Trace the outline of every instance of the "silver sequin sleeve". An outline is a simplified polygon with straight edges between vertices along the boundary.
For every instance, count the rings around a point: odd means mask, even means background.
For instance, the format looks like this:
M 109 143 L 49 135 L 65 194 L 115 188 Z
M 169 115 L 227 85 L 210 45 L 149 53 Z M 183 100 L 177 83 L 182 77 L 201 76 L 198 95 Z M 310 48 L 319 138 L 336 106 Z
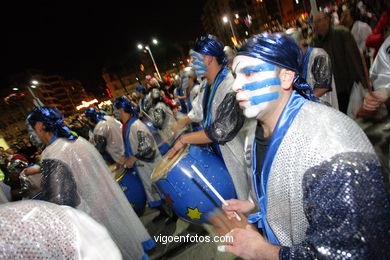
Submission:
M 309 169 L 305 174 L 303 180 L 303 201 L 304 211 L 308 219 L 309 225 L 306 231 L 306 237 L 301 243 L 287 247 L 281 247 L 280 254 L 280 259 L 390 259 L 389 249 L 390 245 L 390 219 L 389 198 L 385 190 L 379 162 L 373 154 L 354 152 L 338 154 L 318 165 Z
M 319 55 L 314 58 L 314 60 L 311 69 L 312 74 L 314 79 L 313 82 L 313 86 L 312 86 L 314 89 L 319 88 L 325 88 L 331 90 L 332 90 L 332 69 L 331 62 L 329 56 L 325 55 Z
M 77 186 L 74 178 L 70 168 L 63 162 L 59 160 L 53 159 L 44 159 L 41 166 L 42 172 L 42 185 L 43 189 L 42 196 L 42 200 L 48 201 L 60 205 L 65 205 L 73 207 L 77 207 L 80 203 L 80 198 L 77 192 Z
M 235 137 L 242 127 L 244 123 L 245 119 L 239 106 L 236 100 L 236 95 L 233 91 L 229 93 L 227 93 L 223 100 L 219 105 L 216 112 L 215 119 L 213 119 L 213 123 L 209 126 L 205 128 L 205 132 L 208 137 L 215 143 L 224 144 L 230 141 Z
M 137 133 L 138 145 L 137 152 L 134 156 L 141 160 L 150 162 L 154 160 L 156 152 L 155 145 L 155 143 L 151 134 L 143 131 L 138 129 Z

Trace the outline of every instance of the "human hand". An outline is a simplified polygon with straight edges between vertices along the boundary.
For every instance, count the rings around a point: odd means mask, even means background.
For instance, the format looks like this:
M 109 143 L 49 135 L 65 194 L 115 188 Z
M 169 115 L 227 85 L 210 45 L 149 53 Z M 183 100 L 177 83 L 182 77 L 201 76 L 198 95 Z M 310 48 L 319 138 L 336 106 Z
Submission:
M 223 211 L 219 209 L 217 209 L 210 213 L 209 212 L 208 218 L 209 222 L 213 225 L 213 230 L 220 235 L 225 235 L 235 228 L 245 228 L 248 224 L 247 218 L 241 213 L 238 212 L 236 213 L 239 218 L 234 217 L 230 217 Z
M 183 138 L 179 138 L 169 152 L 167 157 L 169 158 L 167 159 L 170 159 L 174 157 L 177 153 L 179 151 L 185 147 L 185 142 L 184 144 L 182 140 L 181 139 Z
M 227 234 L 226 235 L 227 239 L 225 239 L 227 245 L 217 247 L 220 252 L 229 252 L 234 254 L 244 259 L 254 259 L 258 260 L 279 259 L 280 246 L 275 245 L 267 242 L 260 233 L 256 230 L 252 226 L 248 224 L 245 228 L 238 228 L 234 229 Z
M 388 89 L 383 89 L 383 88 L 375 91 L 366 93 L 364 97 L 363 108 L 366 110 L 370 111 L 374 111 L 378 109 L 381 104 L 386 102 L 388 99 L 390 95 L 390 94 Z
M 126 158 L 124 165 L 125 168 L 133 168 L 134 165 L 137 159 L 136 157 L 132 156 L 128 158 Z
M 228 216 L 230 218 L 235 216 L 235 212 L 239 212 L 243 214 L 249 213 L 249 212 L 255 208 L 255 204 L 252 202 L 248 200 L 242 201 L 244 200 L 231 199 L 229 200 L 227 200 L 228 205 L 223 205 L 222 208 Z

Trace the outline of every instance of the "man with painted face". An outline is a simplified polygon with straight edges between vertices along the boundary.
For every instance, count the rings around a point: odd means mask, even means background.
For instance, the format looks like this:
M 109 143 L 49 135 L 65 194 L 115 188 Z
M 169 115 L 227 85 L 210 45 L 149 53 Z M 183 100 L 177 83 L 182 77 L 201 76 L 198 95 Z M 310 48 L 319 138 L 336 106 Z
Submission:
M 203 76 L 207 68 L 203 63 L 203 59 L 202 55 L 198 53 L 191 49 L 189 52 L 190 60 L 190 68 L 194 71 L 196 79 L 202 80 L 199 86 L 195 97 L 191 101 L 191 108 L 188 109 L 188 114 L 184 117 L 177 121 L 175 125 L 172 128 L 172 130 L 177 136 L 183 128 L 187 125 L 194 124 L 200 124 L 203 119 L 203 107 L 202 98 L 207 85 L 207 79 Z M 183 72 L 186 74 L 186 71 Z M 197 129 L 199 130 L 199 126 Z
M 89 119 L 89 124 L 93 129 L 93 143 L 98 151 L 99 151 L 105 160 L 108 165 L 119 162 L 121 158 L 124 154 L 124 150 L 122 136 L 122 124 L 111 116 L 104 116 L 100 113 L 94 108 L 90 106 L 85 112 L 85 116 Z
M 136 117 L 134 109 L 129 99 L 123 96 L 116 99 L 114 103 L 114 108 L 119 112 L 120 118 L 123 124 L 123 139 L 125 151 L 125 159 L 124 164 L 128 169 L 132 168 L 138 172 L 143 184 L 146 194 L 149 206 L 160 210 L 160 218 L 164 218 L 168 217 L 161 205 L 163 204 L 159 194 L 156 189 L 152 187 L 151 176 L 153 170 L 161 159 L 161 156 L 152 134 L 146 125 Z M 140 162 L 138 166 L 135 165 L 136 161 Z
M 388 258 L 390 219 L 389 201 L 384 188 L 380 164 L 372 146 L 360 127 L 344 114 L 326 106 L 306 99 L 311 97 L 310 88 L 301 78 L 298 72 L 302 59 L 302 54 L 299 48 L 291 38 L 283 34 L 261 34 L 249 39 L 238 52 L 233 64 L 236 77 L 233 87 L 237 94 L 237 99 L 247 118 L 257 118 L 258 123 L 249 135 L 246 147 L 250 168 L 253 174 L 253 181 L 259 203 L 259 212 L 248 216 L 248 220 L 262 230 L 264 237 L 248 224 L 245 228 L 232 229 L 229 233 L 233 242 L 219 249 L 228 251 L 247 259 L 318 259 L 357 258 L 361 259 Z M 254 204 L 248 201 L 229 200 L 224 209 L 230 217 L 235 211 L 246 213 L 254 208 Z
M 197 40 L 193 49 L 192 58 L 193 67 L 195 71 L 203 72 L 206 79 L 204 90 L 199 93 L 197 101 L 203 107 L 199 110 L 204 114 L 199 117 L 202 126 L 202 130 L 183 135 L 179 139 L 169 153 L 169 157 L 173 157 L 173 155 L 187 144 L 209 144 L 214 151 L 223 158 L 225 164 L 232 178 L 238 197 L 242 199 L 248 199 L 248 181 L 245 172 L 244 146 L 245 128 L 242 127 L 245 120 L 235 99 L 235 94 L 232 90 L 233 77 L 227 65 L 227 58 L 224 52 L 224 45 L 211 35 Z
M 113 179 L 109 170 L 102 157 L 92 144 L 81 137 L 76 138 L 64 124 L 63 117 L 57 108 L 45 107 L 37 107 L 26 117 L 29 125 L 46 147 L 42 154 L 41 166 L 42 178 L 42 199 L 57 204 L 71 206 L 87 213 L 98 222 L 105 226 L 110 233 L 125 259 L 140 259 L 145 256 L 144 250 L 149 250 L 154 246 L 154 242 L 137 216 L 117 183 Z

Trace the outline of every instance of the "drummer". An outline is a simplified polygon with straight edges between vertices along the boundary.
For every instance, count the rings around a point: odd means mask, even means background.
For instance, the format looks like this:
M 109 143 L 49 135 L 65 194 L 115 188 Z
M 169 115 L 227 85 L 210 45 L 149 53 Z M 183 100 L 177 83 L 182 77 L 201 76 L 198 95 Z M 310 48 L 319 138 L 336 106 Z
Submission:
M 98 112 L 94 107 L 90 107 L 85 111 L 85 115 L 88 119 L 88 123 L 93 129 L 93 138 L 92 142 L 100 153 L 101 153 L 107 164 L 110 165 L 119 162 L 124 153 L 124 149 L 122 137 L 122 124 L 114 118 L 110 116 L 106 115 L 105 116 Z
M 227 65 L 227 58 L 224 52 L 224 45 L 213 36 L 209 35 L 196 41 L 192 54 L 192 62 L 197 67 L 193 69 L 203 72 L 207 81 L 201 84 L 207 83 L 206 87 L 199 93 L 197 102 L 203 104 L 203 116 L 200 120 L 203 128 L 202 130 L 187 134 L 181 136 L 170 151 L 168 157 L 172 157 L 187 144 L 209 144 L 210 142 L 214 152 L 222 157 L 231 176 L 235 187 L 238 198 L 244 198 L 248 199 L 249 188 L 244 155 L 244 150 L 245 128 L 241 128 L 244 124 L 245 119 L 235 99 L 236 93 L 231 89 L 234 79 Z
M 160 89 L 155 87 L 151 90 L 150 94 L 150 98 L 152 105 L 149 111 L 149 116 L 150 116 L 154 126 L 158 129 L 159 134 L 165 143 L 171 144 L 174 138 L 174 134 L 171 129 L 176 122 L 175 117 L 171 108 L 167 106 L 163 99 Z
M 42 175 L 42 200 L 62 205 L 71 206 L 87 213 L 98 222 L 106 227 L 125 259 L 140 259 L 146 256 L 144 250 L 150 250 L 155 244 L 140 220 L 135 213 L 118 184 L 114 181 L 108 168 L 100 155 L 93 145 L 81 137 L 76 138 L 64 124 L 63 117 L 58 109 L 50 107 L 37 107 L 28 115 L 27 119 L 30 128 L 32 128 L 39 140 L 46 145 L 42 155 L 41 167 Z
M 137 117 L 133 107 L 131 104 L 130 100 L 123 96 L 116 99 L 114 103 L 114 109 L 118 111 L 120 118 L 123 123 L 123 140 L 125 151 L 125 158 L 122 164 L 127 168 L 134 168 L 139 174 L 144 186 L 148 202 L 149 207 L 158 209 L 160 211 L 160 215 L 154 221 L 168 217 L 165 211 L 162 207 L 163 202 L 156 188 L 152 187 L 151 176 L 153 170 L 157 164 L 161 160 L 161 156 L 154 139 L 147 126 L 141 121 Z

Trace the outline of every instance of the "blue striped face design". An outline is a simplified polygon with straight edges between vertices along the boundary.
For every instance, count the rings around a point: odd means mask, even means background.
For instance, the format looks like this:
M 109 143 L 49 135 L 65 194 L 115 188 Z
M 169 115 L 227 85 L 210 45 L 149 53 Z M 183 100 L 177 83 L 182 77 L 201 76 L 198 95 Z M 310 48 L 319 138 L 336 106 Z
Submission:
M 204 60 L 203 56 L 199 53 L 196 52 L 191 49 L 189 54 L 190 56 L 190 66 L 195 70 L 197 77 L 197 78 L 201 79 L 204 75 L 204 74 L 207 70 L 207 66 L 203 63 L 204 61 Z
M 234 59 L 232 67 L 236 75 L 236 76 L 233 86 L 233 90 L 237 92 L 236 98 L 246 117 L 251 118 L 258 118 L 272 107 L 271 103 L 279 98 L 281 89 L 281 82 L 276 72 L 276 67 L 259 59 L 240 55 Z

